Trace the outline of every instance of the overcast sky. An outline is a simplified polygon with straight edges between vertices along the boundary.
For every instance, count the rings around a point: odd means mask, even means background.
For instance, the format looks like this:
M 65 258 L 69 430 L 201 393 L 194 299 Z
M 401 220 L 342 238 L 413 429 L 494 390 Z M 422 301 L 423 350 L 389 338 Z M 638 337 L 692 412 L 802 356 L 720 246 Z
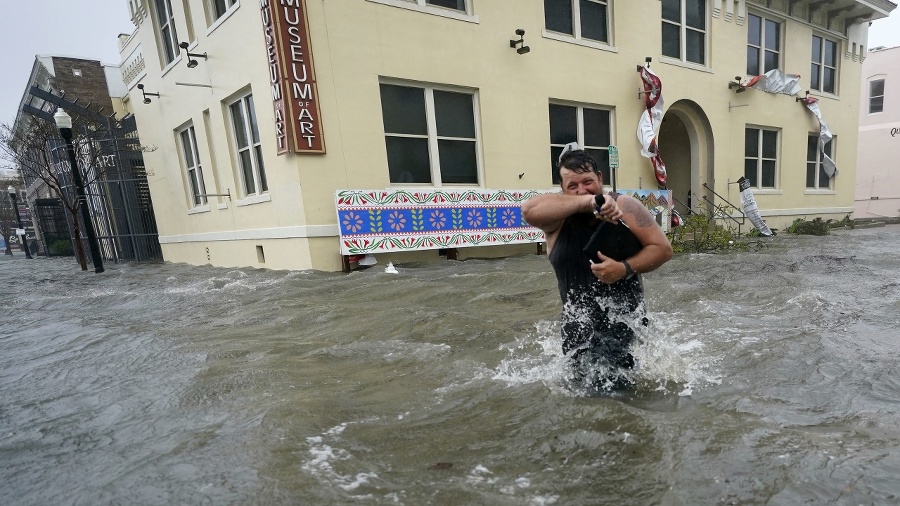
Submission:
M 12 124 L 15 119 L 18 106 L 24 93 L 36 55 L 52 55 L 78 57 L 97 60 L 108 64 L 119 65 L 117 38 L 120 33 L 132 34 L 134 27 L 131 22 L 126 0 L 0 0 L 0 47 L 2 51 L 2 71 L 0 75 L 0 123 Z M 869 47 L 883 46 L 890 47 L 900 46 L 900 9 L 895 9 L 889 18 L 874 22 L 869 33 Z

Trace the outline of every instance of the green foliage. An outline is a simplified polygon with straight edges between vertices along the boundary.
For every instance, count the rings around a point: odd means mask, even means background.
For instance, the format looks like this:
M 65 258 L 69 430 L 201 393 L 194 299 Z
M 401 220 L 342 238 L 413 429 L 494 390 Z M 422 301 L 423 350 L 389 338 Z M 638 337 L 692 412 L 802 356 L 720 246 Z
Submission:
M 793 223 L 785 229 L 786 232 L 801 235 L 817 235 L 821 236 L 829 234 L 830 225 L 833 220 L 822 220 L 819 216 L 810 221 L 800 218 L 795 219 Z
M 72 242 L 64 239 L 60 239 L 55 241 L 50 245 L 49 250 L 49 254 L 53 256 L 72 256 L 74 253 Z
M 855 229 L 855 222 L 851 219 L 848 213 L 843 219 L 837 222 L 835 222 L 831 225 L 833 229 L 834 228 L 846 227 L 851 229 Z
M 749 247 L 746 241 L 742 240 L 730 230 L 719 227 L 715 222 L 705 215 L 694 214 L 688 217 L 682 225 L 674 228 L 671 242 L 673 249 L 676 253 L 685 252 L 716 252 L 747 251 Z

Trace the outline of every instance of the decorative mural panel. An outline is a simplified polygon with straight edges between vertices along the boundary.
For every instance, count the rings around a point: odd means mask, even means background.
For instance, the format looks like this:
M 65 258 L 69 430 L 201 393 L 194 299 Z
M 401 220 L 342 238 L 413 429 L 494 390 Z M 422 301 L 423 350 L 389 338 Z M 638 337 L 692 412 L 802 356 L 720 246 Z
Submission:
M 529 243 L 545 242 L 543 231 L 525 223 L 521 215 L 521 203 L 535 195 L 549 191 L 529 190 L 412 190 L 391 189 L 387 190 L 339 190 L 336 194 L 336 203 L 340 233 L 341 254 L 357 254 Z
M 501 245 L 546 242 L 543 231 L 529 225 L 522 219 L 521 204 L 529 198 L 540 193 L 554 193 L 558 190 L 430 190 L 388 189 L 384 190 L 338 190 L 335 197 L 342 255 Z M 671 205 L 668 190 L 628 190 L 623 192 L 640 199 L 667 226 Z

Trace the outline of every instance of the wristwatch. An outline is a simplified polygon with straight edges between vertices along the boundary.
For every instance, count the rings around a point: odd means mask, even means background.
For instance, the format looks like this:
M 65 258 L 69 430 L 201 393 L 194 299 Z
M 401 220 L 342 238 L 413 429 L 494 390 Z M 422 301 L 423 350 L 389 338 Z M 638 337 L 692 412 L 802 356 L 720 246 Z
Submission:
M 624 279 L 631 279 L 635 274 L 634 270 L 632 268 L 627 260 L 623 260 L 622 263 L 624 264 L 626 273 Z

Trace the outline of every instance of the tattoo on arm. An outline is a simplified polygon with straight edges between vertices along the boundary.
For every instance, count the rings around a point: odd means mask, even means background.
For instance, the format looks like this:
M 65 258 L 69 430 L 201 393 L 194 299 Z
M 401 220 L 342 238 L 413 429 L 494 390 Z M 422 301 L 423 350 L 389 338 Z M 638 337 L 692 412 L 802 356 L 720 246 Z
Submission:
M 656 224 L 652 217 L 643 205 L 634 200 L 628 199 L 623 199 L 619 204 L 620 208 L 623 212 L 632 216 L 635 218 L 635 224 L 641 228 Z

